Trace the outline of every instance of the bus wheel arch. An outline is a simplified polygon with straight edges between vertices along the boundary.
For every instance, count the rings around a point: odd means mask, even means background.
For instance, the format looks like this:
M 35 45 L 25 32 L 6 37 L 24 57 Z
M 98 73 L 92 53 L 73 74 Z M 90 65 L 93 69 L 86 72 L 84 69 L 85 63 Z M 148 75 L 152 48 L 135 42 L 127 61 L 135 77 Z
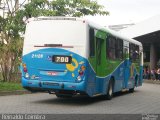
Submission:
M 105 99 L 110 100 L 112 99 L 114 90 L 114 85 L 115 81 L 114 76 L 111 76 L 109 82 L 108 81 L 108 86 L 105 88 L 107 88 L 106 91 Z
M 114 82 L 113 83 L 113 87 L 114 89 L 115 81 L 115 77 L 113 76 L 111 76 L 110 81 Z
M 129 91 L 131 93 L 133 93 L 135 88 L 136 85 L 137 87 L 138 79 L 138 75 L 136 73 L 135 78 L 135 83 L 133 84 L 133 88 L 130 88 Z

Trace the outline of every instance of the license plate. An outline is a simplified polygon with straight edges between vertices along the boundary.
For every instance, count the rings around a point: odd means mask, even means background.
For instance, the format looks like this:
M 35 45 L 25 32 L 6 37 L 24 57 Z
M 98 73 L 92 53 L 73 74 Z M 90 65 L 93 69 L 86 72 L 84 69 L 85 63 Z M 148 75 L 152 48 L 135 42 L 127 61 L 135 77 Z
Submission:
M 54 55 L 52 58 L 52 62 L 59 63 L 63 63 L 67 64 L 72 62 L 72 57 L 70 56 L 62 56 Z
M 59 86 L 59 83 L 46 82 L 43 82 L 43 85 L 54 86 Z

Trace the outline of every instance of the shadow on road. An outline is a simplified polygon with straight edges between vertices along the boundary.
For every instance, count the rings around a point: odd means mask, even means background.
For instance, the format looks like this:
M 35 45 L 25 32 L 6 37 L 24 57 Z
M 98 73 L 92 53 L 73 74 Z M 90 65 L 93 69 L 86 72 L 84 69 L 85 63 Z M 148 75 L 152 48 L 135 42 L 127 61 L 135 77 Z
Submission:
M 115 93 L 113 98 L 111 99 L 113 100 L 105 100 L 101 97 L 102 96 L 98 97 L 91 98 L 87 96 L 82 96 L 78 95 L 71 98 L 55 98 L 57 96 L 53 95 L 54 98 L 42 100 L 36 101 L 34 101 L 34 103 L 39 104 L 52 104 L 52 105 L 54 104 L 59 105 L 57 104 L 62 105 L 67 105 L 71 106 L 71 105 L 75 106 L 73 105 L 79 106 L 88 105 L 100 102 L 110 102 L 114 100 L 114 99 L 118 99 L 118 97 L 121 97 L 125 95 L 132 94 L 134 94 L 139 91 L 137 89 L 134 93 L 130 93 L 127 91 L 123 92 L 119 92 Z
M 93 103 L 102 101 L 102 99 L 98 97 L 92 98 L 85 96 L 80 96 L 78 95 L 71 98 L 57 98 L 55 97 L 57 96 L 53 95 L 54 98 L 52 99 L 48 99 L 44 100 L 34 101 L 34 103 L 41 104 L 54 104 L 58 105 L 56 104 L 67 105 L 74 105 L 72 106 L 76 105 L 77 106 L 78 105 L 79 106 L 93 104 Z

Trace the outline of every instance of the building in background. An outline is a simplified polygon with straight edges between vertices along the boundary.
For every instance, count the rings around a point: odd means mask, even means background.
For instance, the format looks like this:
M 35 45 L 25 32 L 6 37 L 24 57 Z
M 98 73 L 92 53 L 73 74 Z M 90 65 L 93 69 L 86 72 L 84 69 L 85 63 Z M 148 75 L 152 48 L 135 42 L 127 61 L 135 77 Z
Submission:
M 155 69 L 160 61 L 160 15 L 156 15 L 158 16 L 155 16 L 142 22 L 136 24 L 127 28 L 121 29 L 119 32 L 124 35 L 137 40 L 141 42 L 142 42 L 143 46 L 144 54 L 144 62 L 148 62 L 150 66 L 150 69 Z

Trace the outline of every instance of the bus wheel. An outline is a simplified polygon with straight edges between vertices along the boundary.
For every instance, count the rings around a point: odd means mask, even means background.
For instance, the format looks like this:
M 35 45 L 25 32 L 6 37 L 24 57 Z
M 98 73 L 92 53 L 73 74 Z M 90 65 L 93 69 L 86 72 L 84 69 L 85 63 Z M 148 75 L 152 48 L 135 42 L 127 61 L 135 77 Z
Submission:
M 105 99 L 110 100 L 112 99 L 113 95 L 113 80 L 110 80 L 107 91 L 107 93 L 104 97 Z
M 134 92 L 134 88 L 132 88 L 128 90 L 130 91 L 128 92 L 133 93 Z
M 70 94 L 55 94 L 57 98 L 71 98 L 73 96 Z
M 107 99 L 110 100 L 112 99 L 113 95 L 113 83 L 112 79 L 109 83 L 107 94 Z

